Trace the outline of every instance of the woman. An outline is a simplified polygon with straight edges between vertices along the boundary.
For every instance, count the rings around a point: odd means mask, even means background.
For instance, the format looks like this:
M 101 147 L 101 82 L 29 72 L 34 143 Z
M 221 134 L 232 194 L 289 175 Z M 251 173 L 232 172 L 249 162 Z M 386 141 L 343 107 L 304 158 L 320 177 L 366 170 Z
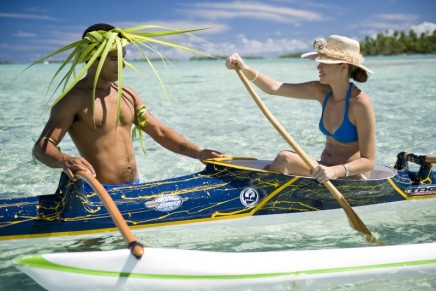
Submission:
M 333 35 L 326 41 L 317 39 L 314 43 L 315 52 L 306 53 L 301 57 L 318 62 L 319 80 L 298 84 L 284 83 L 277 81 L 266 75 L 260 73 L 246 64 L 238 54 L 233 54 L 227 59 L 226 67 L 233 70 L 237 64 L 246 77 L 267 94 L 310 100 L 317 100 L 322 106 L 322 113 L 319 124 L 320 131 L 326 135 L 326 142 L 318 166 L 312 171 L 296 153 L 289 151 L 281 151 L 271 164 L 269 169 L 287 174 L 306 176 L 312 176 L 321 182 L 342 177 L 348 177 L 358 179 L 367 179 L 374 165 L 376 153 L 375 122 L 374 110 L 370 98 L 350 81 L 350 78 L 358 82 L 366 82 L 371 71 L 363 65 L 363 58 L 360 53 L 360 47 L 357 41 L 343 36 Z

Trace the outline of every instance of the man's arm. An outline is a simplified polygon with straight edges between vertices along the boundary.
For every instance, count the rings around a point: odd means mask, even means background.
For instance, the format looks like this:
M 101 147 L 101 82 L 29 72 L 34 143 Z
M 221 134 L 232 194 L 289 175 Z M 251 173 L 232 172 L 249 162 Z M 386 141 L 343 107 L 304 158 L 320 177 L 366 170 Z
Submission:
M 163 124 L 147 110 L 138 94 L 133 89 L 129 88 L 125 90 L 131 95 L 134 100 L 135 106 L 135 117 L 134 124 L 156 141 L 159 144 L 170 151 L 190 157 L 202 161 L 206 159 L 224 157 L 225 155 L 220 152 L 203 148 L 190 142 L 183 137 L 171 128 Z M 139 116 L 136 115 L 140 112 Z
M 204 160 L 210 158 L 214 158 L 223 157 L 223 154 L 217 151 L 212 150 L 204 149 L 190 142 L 183 137 L 171 128 L 163 124 L 149 112 L 145 112 L 143 117 L 148 120 L 148 124 L 141 129 L 155 140 L 159 144 L 167 149 L 176 153 L 184 155 L 195 159 Z
M 58 146 L 71 126 L 74 119 L 74 111 L 69 103 L 62 100 L 51 109 L 50 116 L 44 128 L 33 149 L 33 156 L 48 167 L 57 168 L 62 168 L 69 177 L 70 179 L 75 180 L 74 173 L 79 170 L 83 170 L 95 175 L 95 172 L 93 168 L 86 160 L 81 157 L 73 157 L 61 152 Z

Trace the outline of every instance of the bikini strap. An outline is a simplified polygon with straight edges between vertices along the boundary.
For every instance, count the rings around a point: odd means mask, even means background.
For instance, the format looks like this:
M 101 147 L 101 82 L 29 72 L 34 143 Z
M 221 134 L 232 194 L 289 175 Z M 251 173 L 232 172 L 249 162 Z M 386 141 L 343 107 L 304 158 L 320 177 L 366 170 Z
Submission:
M 324 112 L 324 109 L 328 100 L 332 94 L 332 90 L 330 90 L 326 95 L 323 102 L 323 106 L 322 107 Z
M 350 85 L 348 90 L 347 93 L 345 101 L 344 115 L 344 117 L 346 113 L 348 116 L 349 100 L 351 96 L 352 88 L 354 86 L 355 86 L 353 82 L 350 82 Z

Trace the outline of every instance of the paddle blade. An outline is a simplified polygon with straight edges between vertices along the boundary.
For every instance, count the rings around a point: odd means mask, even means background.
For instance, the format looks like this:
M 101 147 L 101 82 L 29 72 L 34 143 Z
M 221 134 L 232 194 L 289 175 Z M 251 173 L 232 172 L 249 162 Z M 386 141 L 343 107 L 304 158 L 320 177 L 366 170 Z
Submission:
M 362 235 L 365 237 L 365 241 L 369 243 L 373 243 L 384 247 L 385 243 L 380 241 L 372 235 L 372 234 L 360 218 L 348 204 L 345 199 L 343 202 L 344 202 L 349 206 L 342 206 L 342 207 L 345 212 L 349 222 L 350 226 L 357 231 Z

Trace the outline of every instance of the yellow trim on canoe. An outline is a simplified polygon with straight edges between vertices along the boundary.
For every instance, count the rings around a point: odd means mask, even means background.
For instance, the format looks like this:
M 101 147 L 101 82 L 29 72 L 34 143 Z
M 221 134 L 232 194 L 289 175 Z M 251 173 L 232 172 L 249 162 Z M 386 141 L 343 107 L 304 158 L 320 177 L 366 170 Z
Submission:
M 301 177 L 294 177 L 294 178 L 290 180 L 283 184 L 271 193 L 260 203 L 255 206 L 248 214 L 248 216 L 252 216 L 253 215 L 260 209 L 270 200 L 284 189 L 290 185 L 291 185 Z M 213 216 L 214 217 L 228 216 L 230 214 L 232 218 L 234 213 L 235 214 L 241 211 L 241 210 L 238 211 L 229 213 L 221 212 L 215 212 Z
M 410 200 L 410 197 L 406 194 L 399 188 L 398 187 L 391 178 L 387 178 L 388 181 L 391 185 L 401 196 L 407 200 Z
M 266 172 L 275 173 L 280 173 L 278 172 L 256 168 L 238 165 L 236 164 L 228 163 L 228 161 L 239 160 L 259 160 L 255 158 L 239 157 L 225 157 L 223 158 L 214 158 L 203 161 L 206 163 L 224 166 L 231 168 L 246 170 L 254 171 L 259 172 L 263 172 L 268 173 Z
M 49 238 L 54 237 L 58 237 L 77 236 L 82 235 L 101 234 L 115 232 L 119 232 L 118 228 L 114 226 L 115 227 L 110 228 L 106 228 L 87 230 L 83 230 L 64 232 L 49 233 L 35 234 L 29 234 L 8 236 L 4 236 L 0 237 L 0 241 L 18 240 L 25 239 Z M 237 215 L 231 215 L 214 218 L 216 217 L 187 220 L 182 220 L 174 222 L 169 222 L 149 224 L 139 225 L 129 225 L 129 228 L 133 230 L 138 229 L 152 228 L 156 227 L 173 226 L 185 224 L 195 223 L 202 222 L 207 222 L 220 220 L 250 216 L 251 216 L 250 212 L 245 214 Z
M 435 198 L 436 196 L 436 195 L 429 195 L 425 196 L 425 195 L 420 196 L 418 195 L 414 196 L 410 196 L 408 195 L 397 186 L 391 178 L 386 179 L 388 180 L 391 185 L 401 196 L 407 200 L 418 200 Z

